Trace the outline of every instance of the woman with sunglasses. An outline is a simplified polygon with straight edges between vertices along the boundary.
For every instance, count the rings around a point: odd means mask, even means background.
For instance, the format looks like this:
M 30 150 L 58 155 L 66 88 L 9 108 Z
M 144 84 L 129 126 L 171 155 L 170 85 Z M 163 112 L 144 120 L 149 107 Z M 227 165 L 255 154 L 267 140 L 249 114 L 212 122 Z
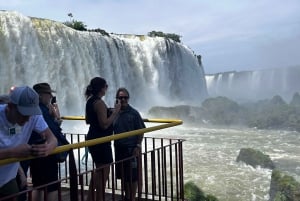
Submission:
M 87 102 L 86 103 L 86 112 L 85 116 L 87 125 L 89 123 L 89 128 L 87 136 L 87 140 L 89 140 L 103 137 L 108 136 L 113 134 L 113 129 L 112 124 L 116 117 L 120 109 L 121 105 L 116 103 L 115 108 L 112 112 L 109 111 L 105 103 L 102 99 L 103 96 L 105 96 L 108 86 L 105 79 L 98 77 L 94 77 L 90 82 L 86 89 L 85 94 Z M 89 147 L 89 151 L 96 166 L 99 170 L 95 171 L 91 179 L 90 183 L 88 196 L 86 201 L 95 200 L 100 201 L 105 200 L 105 188 L 108 178 L 110 170 L 110 167 L 105 165 L 113 162 L 112 151 L 111 146 L 111 142 L 106 142 Z M 96 188 L 96 196 L 94 193 Z

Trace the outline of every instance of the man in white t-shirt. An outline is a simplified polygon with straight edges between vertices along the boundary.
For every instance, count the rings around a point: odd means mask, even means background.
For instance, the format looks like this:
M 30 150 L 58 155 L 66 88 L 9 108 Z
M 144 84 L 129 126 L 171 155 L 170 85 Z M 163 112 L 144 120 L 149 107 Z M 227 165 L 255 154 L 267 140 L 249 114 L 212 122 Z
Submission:
M 3 159 L 24 157 L 33 156 L 47 156 L 57 147 L 57 140 L 42 117 L 39 105 L 39 96 L 33 89 L 27 86 L 23 86 L 21 87 L 16 87 L 12 88 L 9 97 L 9 102 L 6 104 L 0 105 L 0 160 Z M 0 165 L 0 198 L 12 194 L 17 193 L 18 189 L 16 181 L 16 177 L 19 166 L 19 162 Z M 27 143 L 32 132 L 33 131 L 39 132 L 46 141 L 42 144 L 28 145 Z

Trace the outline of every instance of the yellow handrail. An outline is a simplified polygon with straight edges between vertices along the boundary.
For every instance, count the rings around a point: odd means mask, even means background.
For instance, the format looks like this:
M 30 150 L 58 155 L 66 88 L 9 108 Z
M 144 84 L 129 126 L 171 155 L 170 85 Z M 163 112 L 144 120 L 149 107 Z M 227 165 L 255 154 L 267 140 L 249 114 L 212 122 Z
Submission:
M 71 149 L 76 149 L 88 146 L 92 146 L 98 144 L 120 139 L 132 136 L 139 135 L 157 130 L 163 129 L 183 124 L 182 120 L 176 119 L 144 119 L 143 118 L 144 122 L 159 123 L 166 123 L 166 124 L 140 129 L 132 131 L 104 137 L 77 143 L 60 146 L 54 149 L 54 151 L 50 154 L 56 154 L 58 153 L 67 151 Z M 37 157 L 29 156 L 31 157 L 16 158 L 12 158 L 0 160 L 0 165 L 4 165 L 10 163 L 26 160 L 35 158 Z M 63 116 L 62 119 L 67 120 L 85 120 L 84 116 Z

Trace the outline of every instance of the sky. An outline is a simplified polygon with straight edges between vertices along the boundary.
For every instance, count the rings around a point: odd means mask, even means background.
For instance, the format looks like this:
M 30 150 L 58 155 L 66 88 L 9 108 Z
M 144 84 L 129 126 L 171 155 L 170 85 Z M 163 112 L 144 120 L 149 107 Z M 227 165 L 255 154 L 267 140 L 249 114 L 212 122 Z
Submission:
M 82 21 L 90 29 L 100 28 L 105 30 L 109 33 L 146 34 L 152 31 L 161 31 L 165 33 L 174 33 L 180 35 L 182 43 L 192 49 L 195 54 L 202 56 L 203 67 L 206 74 L 231 71 L 239 71 L 256 70 L 268 68 L 284 68 L 294 66 L 300 66 L 300 0 L 175 0 L 0 0 L 0 10 L 13 10 L 28 16 L 50 19 L 61 22 L 69 21 L 68 13 L 72 13 L 74 20 Z

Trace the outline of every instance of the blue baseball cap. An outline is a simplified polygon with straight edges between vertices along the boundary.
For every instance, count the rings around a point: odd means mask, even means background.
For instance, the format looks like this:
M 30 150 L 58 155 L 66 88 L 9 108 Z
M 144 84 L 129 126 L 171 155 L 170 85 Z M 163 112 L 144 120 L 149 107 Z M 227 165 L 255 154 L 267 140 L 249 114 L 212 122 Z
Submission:
M 16 87 L 12 88 L 10 92 L 9 97 L 10 102 L 18 106 L 17 107 L 17 108 L 20 113 L 25 116 L 38 115 L 42 114 L 42 113 L 39 106 L 39 95 L 31 88 L 27 86 L 19 86 L 21 87 Z

